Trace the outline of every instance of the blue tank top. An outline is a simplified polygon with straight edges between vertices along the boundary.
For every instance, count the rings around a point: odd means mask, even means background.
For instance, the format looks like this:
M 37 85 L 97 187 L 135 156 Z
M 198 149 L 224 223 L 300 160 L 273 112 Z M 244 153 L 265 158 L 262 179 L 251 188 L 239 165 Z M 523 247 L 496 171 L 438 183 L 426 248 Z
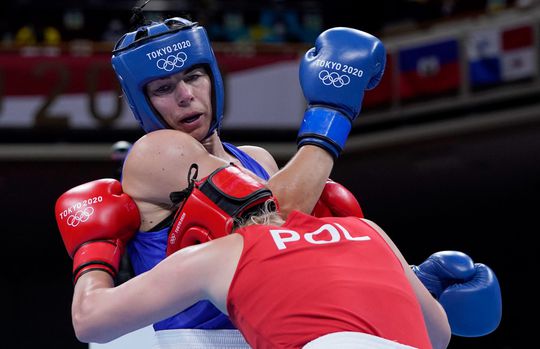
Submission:
M 226 315 L 222 313 L 209 301 L 200 301 L 182 312 L 162 321 L 155 323 L 154 326 L 155 331 L 170 329 L 236 329 Z M 151 269 L 166 257 L 166 251 L 169 225 L 159 230 L 147 232 L 138 232 L 130 242 L 127 247 L 127 251 L 135 274 L 138 275 Z M 268 180 L 269 176 L 265 169 L 251 157 L 247 154 L 233 145 L 228 143 L 223 143 L 226 150 L 240 161 L 243 167 L 251 171 L 262 179 Z

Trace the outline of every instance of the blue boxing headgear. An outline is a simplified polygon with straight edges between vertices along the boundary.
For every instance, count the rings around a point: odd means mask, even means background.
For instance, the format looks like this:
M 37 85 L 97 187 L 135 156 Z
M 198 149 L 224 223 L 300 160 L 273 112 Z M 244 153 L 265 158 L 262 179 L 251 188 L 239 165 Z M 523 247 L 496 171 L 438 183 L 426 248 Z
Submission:
M 130 32 L 121 37 L 115 46 L 112 57 L 112 64 L 131 109 L 143 129 L 147 132 L 170 127 L 155 110 L 146 95 L 145 90 L 146 84 L 153 80 L 166 77 L 186 70 L 198 65 L 205 66 L 212 80 L 213 94 L 213 119 L 206 137 L 210 136 L 216 128 L 219 131 L 223 114 L 224 89 L 222 80 L 215 56 L 204 28 L 196 23 L 180 17 L 174 17 L 161 22 L 139 27 L 136 31 Z

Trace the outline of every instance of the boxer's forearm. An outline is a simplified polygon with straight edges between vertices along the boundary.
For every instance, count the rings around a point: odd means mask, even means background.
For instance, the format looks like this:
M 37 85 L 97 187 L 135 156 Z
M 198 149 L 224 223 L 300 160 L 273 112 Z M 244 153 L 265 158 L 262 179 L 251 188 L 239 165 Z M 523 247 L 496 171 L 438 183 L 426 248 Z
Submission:
M 269 179 L 268 186 L 277 198 L 280 207 L 280 211 L 284 218 L 293 210 L 298 210 L 307 213 L 311 213 L 323 190 L 327 179 L 331 173 L 334 161 L 331 155 L 320 147 L 307 145 L 300 148 L 290 161 L 279 171 Z

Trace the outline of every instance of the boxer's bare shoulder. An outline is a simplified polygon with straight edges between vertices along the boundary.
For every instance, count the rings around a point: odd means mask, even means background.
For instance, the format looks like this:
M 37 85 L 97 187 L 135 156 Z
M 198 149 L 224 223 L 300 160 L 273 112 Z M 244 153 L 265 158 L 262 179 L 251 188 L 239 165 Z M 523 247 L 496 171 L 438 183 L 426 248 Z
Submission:
M 151 228 L 155 224 L 169 215 L 172 204 L 170 200 L 170 192 L 179 191 L 188 186 L 188 175 L 191 165 L 197 163 L 199 170 L 199 179 L 207 175 L 216 168 L 225 165 L 226 162 L 208 153 L 204 147 L 190 135 L 174 130 L 158 130 L 147 134 L 134 143 L 124 163 L 122 184 L 125 192 L 133 198 L 137 204 L 141 213 L 142 222 L 141 227 L 143 231 Z

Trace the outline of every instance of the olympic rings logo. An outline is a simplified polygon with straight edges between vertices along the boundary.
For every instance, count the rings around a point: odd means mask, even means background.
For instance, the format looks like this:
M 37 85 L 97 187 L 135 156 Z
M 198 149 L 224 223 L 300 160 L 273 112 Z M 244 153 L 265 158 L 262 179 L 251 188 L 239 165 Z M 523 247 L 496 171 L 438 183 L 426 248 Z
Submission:
M 90 216 L 94 213 L 94 208 L 92 207 L 86 207 L 85 209 L 77 211 L 75 214 L 69 216 L 67 220 L 67 225 L 74 227 L 78 226 L 81 223 L 83 223 L 89 220 Z
M 170 245 L 175 245 L 176 241 L 176 236 L 175 234 L 171 234 L 169 241 Z
M 178 68 L 184 66 L 186 59 L 187 61 L 187 56 L 184 52 L 180 52 L 176 55 L 170 55 L 165 59 L 159 59 L 156 63 L 157 68 L 167 71 L 172 71 L 175 67 Z
M 331 73 L 326 70 L 322 70 L 319 74 L 319 78 L 323 83 L 323 84 L 328 86 L 332 85 L 337 88 L 340 88 L 349 84 L 350 82 L 350 77 L 347 75 L 340 75 L 339 73 L 335 72 L 331 72 Z

